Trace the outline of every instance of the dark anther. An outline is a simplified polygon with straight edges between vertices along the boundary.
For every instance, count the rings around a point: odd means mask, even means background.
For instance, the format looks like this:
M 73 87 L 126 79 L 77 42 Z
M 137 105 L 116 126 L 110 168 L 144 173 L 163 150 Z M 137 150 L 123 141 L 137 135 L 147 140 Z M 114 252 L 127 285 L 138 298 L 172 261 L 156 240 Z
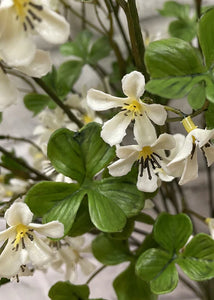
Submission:
M 26 19 L 32 30 L 33 28 L 34 30 L 34 26 L 32 22 L 28 16 L 26 16 Z
M 24 31 L 27 31 L 27 26 L 25 22 L 23 23 Z
M 30 240 L 33 241 L 34 239 L 33 235 L 29 234 L 31 233 L 26 232 L 27 235 Z
M 153 152 L 153 155 L 157 156 L 161 161 L 162 159 L 162 157 L 157 154 L 158 153 Z
M 36 9 L 40 11 L 44 9 L 43 8 L 42 5 L 38 5 L 31 2 L 29 2 L 29 5 Z
M 37 22 L 41 22 L 43 20 L 37 16 L 30 8 L 28 11 L 28 13 L 34 18 L 32 19 L 39 21 Z
M 154 156 L 154 154 L 153 156 L 154 152 L 151 156 L 153 160 L 153 162 L 158 166 L 156 167 L 161 168 L 161 166 Z
M 192 159 L 194 155 L 196 149 L 196 145 L 197 144 L 193 143 L 193 147 L 191 153 L 191 157 L 190 158 Z
M 21 238 L 22 244 L 22 248 L 25 249 L 24 237 L 23 239 L 23 237 Z
M 204 147 L 209 148 L 211 146 L 209 142 L 205 144 Z

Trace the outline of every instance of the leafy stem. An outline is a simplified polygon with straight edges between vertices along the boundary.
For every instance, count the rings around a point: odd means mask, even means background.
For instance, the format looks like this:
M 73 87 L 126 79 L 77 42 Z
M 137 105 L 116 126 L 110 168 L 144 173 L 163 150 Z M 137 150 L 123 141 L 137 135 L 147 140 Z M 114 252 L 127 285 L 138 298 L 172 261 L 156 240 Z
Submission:
M 86 283 L 88 285 L 92 280 L 93 279 L 103 270 L 108 266 L 104 265 L 101 267 L 94 273 L 90 276 Z

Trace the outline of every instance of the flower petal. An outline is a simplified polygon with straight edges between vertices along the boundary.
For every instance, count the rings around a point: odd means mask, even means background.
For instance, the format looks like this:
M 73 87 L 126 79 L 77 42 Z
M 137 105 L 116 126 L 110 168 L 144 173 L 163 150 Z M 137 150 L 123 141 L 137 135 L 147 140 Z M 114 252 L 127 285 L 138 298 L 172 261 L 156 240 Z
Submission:
M 198 139 L 199 145 L 200 148 L 206 144 L 210 139 L 214 138 L 214 130 L 198 129 L 193 129 L 195 130 L 191 130 L 193 131 L 191 132 L 194 137 L 195 137 L 197 141 Z
M 46 236 L 53 238 L 59 238 L 63 236 L 64 234 L 64 225 L 58 221 L 54 221 L 44 224 L 40 224 L 30 223 L 28 227 L 32 229 L 34 229 L 39 233 Z
M 18 92 L 14 85 L 11 82 L 7 75 L 3 73 L 4 72 L 0 69 L 0 107 L 0 111 L 2 111 L 7 107 L 15 103 L 16 103 L 18 94 Z
M 17 67 L 17 69 L 21 71 L 27 75 L 31 77 L 41 77 L 45 75 L 51 70 L 52 64 L 49 52 L 40 50 L 37 50 L 35 54 L 34 58 L 29 65 Z
M 163 106 L 159 104 L 145 104 L 144 102 L 145 110 L 146 108 L 146 113 L 148 116 L 155 124 L 162 125 L 165 123 L 167 117 L 167 113 L 164 107 L 165 106 Z
M 157 138 L 155 128 L 151 122 L 145 114 L 141 115 L 143 116 L 136 116 L 134 126 L 134 136 L 141 149 L 145 146 L 147 145 L 151 145 Z
M 131 121 L 132 117 L 130 115 L 126 116 L 125 117 L 124 112 L 119 112 L 121 113 L 116 114 L 112 119 L 104 123 L 101 133 L 101 137 L 102 137 L 104 141 L 112 146 L 120 143 L 123 139 L 123 138 L 126 134 L 126 130 L 128 126 Z
M 183 172 L 183 173 L 179 182 L 180 185 L 182 185 L 197 178 L 198 176 L 198 169 L 197 156 L 197 152 L 196 150 L 192 158 L 190 156 L 186 159 L 185 166 Z
M 69 37 L 70 29 L 69 23 L 66 21 L 64 17 L 52 11 L 46 7 L 43 6 L 43 10 L 40 11 L 39 16 L 42 20 L 41 22 L 37 22 L 35 26 L 35 30 L 47 41 L 54 44 L 61 44 L 67 41 L 68 37 Z M 35 2 L 36 5 L 36 1 L 31 1 Z
M 136 153 L 133 153 L 135 154 L 129 156 L 128 158 L 124 159 L 120 159 L 112 164 L 113 165 L 108 166 L 109 172 L 111 175 L 116 177 L 126 175 L 131 169 L 133 164 L 136 160 Z
M 143 94 L 145 85 L 145 80 L 144 76 L 140 72 L 134 71 L 126 75 L 122 78 L 122 87 L 124 94 L 131 98 L 133 98 L 137 99 Z
M 89 107 L 96 111 L 100 111 L 109 109 L 117 107 L 121 107 L 124 106 L 124 102 L 126 102 L 126 98 L 123 98 L 115 97 L 101 91 L 93 89 L 90 89 L 87 94 L 87 103 Z
M 14 239 L 16 234 L 15 231 L 16 230 L 15 227 L 11 227 L 1 232 L 0 233 L 0 241 L 4 241 L 3 240 L 5 241 L 12 236 L 13 236 L 13 240 Z
M 33 241 L 26 237 L 24 240 L 27 252 L 28 252 L 29 258 L 33 265 L 38 266 L 43 266 L 51 260 L 53 256 L 53 253 L 51 249 L 48 245 L 35 235 L 33 235 L 34 237 Z
M 14 238 L 10 238 L 6 246 L 0 256 L 0 277 L 4 277 L 9 278 L 18 274 L 21 265 L 22 265 L 27 263 L 28 257 L 26 250 L 19 247 L 18 251 L 12 250 L 13 246 L 12 242 Z
M 79 264 L 81 268 L 81 270 L 83 273 L 83 274 L 87 276 L 93 272 L 96 268 L 95 264 L 94 264 L 87 258 L 82 258 L 79 260 Z
M 0 56 L 8 65 L 15 66 L 26 65 L 30 63 L 33 59 L 35 54 L 36 49 L 34 44 L 32 40 L 28 37 L 27 33 L 23 30 L 23 25 L 20 20 L 16 20 L 16 13 L 14 7 L 10 7 L 8 10 L 8 16 L 7 25 L 1 36 L 0 41 Z
M 153 172 L 153 170 L 150 165 L 150 170 L 152 178 L 150 179 L 149 180 L 148 173 L 147 169 L 144 169 L 143 172 L 143 176 L 140 176 L 140 168 L 139 170 L 137 183 L 137 187 L 140 191 L 149 192 L 154 192 L 158 187 L 158 179 L 157 175 Z
M 32 221 L 33 215 L 28 206 L 24 203 L 20 202 L 15 202 L 17 203 L 12 204 L 9 209 L 5 212 L 5 217 L 6 221 L 9 226 L 14 226 L 20 224 L 27 225 Z
M 163 133 L 165 134 L 161 134 L 158 138 L 151 146 L 154 152 L 155 152 L 155 150 L 163 149 L 164 150 L 169 150 L 173 149 L 176 145 L 176 140 L 175 142 L 174 136 L 170 135 L 171 134 Z
M 207 160 L 208 167 L 212 165 L 214 162 L 214 146 L 212 145 L 211 144 L 208 148 L 208 146 L 204 146 L 203 149 L 203 151 Z
M 192 135 L 193 134 L 189 133 L 186 138 L 182 148 L 177 154 L 174 158 L 168 165 L 169 167 L 175 163 L 183 160 L 189 156 L 190 155 L 193 148 L 193 140 Z
M 138 145 L 129 145 L 127 146 L 118 146 L 116 150 L 116 155 L 121 159 L 126 159 L 131 155 L 135 153 L 136 157 L 136 160 L 139 154 L 140 149 L 141 150 Z

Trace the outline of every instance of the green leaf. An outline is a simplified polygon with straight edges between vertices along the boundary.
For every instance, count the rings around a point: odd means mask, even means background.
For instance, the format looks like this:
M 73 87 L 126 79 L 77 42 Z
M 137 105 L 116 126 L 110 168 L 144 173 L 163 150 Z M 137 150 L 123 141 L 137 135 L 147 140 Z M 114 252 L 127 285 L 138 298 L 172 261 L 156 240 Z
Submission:
M 214 103 L 214 83 L 211 77 L 207 77 L 205 90 L 207 99 L 211 102 Z
M 152 78 L 162 78 L 189 75 L 199 74 L 205 71 L 202 61 L 200 57 L 193 47 L 187 42 L 177 38 L 172 38 L 168 39 L 165 39 L 153 42 L 149 44 L 146 50 L 145 56 L 145 60 L 147 68 Z
M 1 286 L 7 283 L 11 282 L 11 280 L 7 278 L 3 278 L 3 276 L 0 280 L 0 286 Z
M 78 185 L 76 184 L 71 183 L 55 182 L 42 182 L 33 186 L 28 192 L 25 198 L 25 201 L 30 208 L 32 212 L 36 215 L 41 217 L 49 211 L 59 202 L 64 200 L 72 194 L 78 189 Z
M 196 35 L 196 22 L 189 20 L 181 19 L 183 20 L 177 20 L 170 23 L 169 28 L 169 32 L 172 37 L 176 37 L 180 39 L 182 39 L 188 42 L 191 42 L 192 40 Z
M 81 154 L 80 146 L 78 142 L 74 137 L 76 133 L 64 128 L 63 128 L 54 132 L 51 136 L 49 140 L 47 153 L 50 160 L 55 169 L 60 173 L 73 179 L 79 181 L 77 182 L 82 182 L 85 176 L 85 168 L 83 158 Z
M 95 182 L 91 187 L 91 189 L 95 190 L 101 194 L 102 195 L 112 200 L 115 204 L 119 206 L 126 215 L 127 217 L 131 217 L 136 215 L 137 214 L 143 209 L 144 205 L 144 201 L 145 197 L 143 193 L 136 188 L 136 182 L 134 182 L 134 183 L 127 179 L 122 177 L 120 178 L 109 177 L 98 182 Z
M 143 213 L 138 214 L 135 218 L 135 222 L 136 221 L 144 223 L 151 225 L 152 225 L 156 222 L 155 221 L 150 215 Z
M 49 298 L 53 300 L 88 300 L 89 294 L 89 289 L 87 285 L 76 285 L 69 283 L 71 282 L 65 281 L 66 282 L 59 281 L 51 287 L 48 294 Z
M 77 213 L 73 224 L 71 229 L 68 234 L 70 236 L 74 237 L 79 236 L 89 231 L 95 227 L 91 221 L 88 209 L 88 203 L 87 199 L 84 199 L 81 203 L 81 204 Z
M 109 44 L 108 38 L 105 36 L 103 36 L 95 41 L 92 46 L 90 50 L 89 55 L 88 61 L 93 64 L 97 63 L 100 60 L 106 57 L 110 54 L 111 48 Z
M 73 56 L 80 57 L 84 62 L 87 58 L 90 44 L 91 43 L 92 33 L 86 30 L 84 31 L 83 31 L 76 37 L 74 41 L 65 43 L 60 47 L 60 51 L 63 55 L 68 56 Z
M 83 65 L 82 61 L 77 61 L 77 60 L 75 61 L 67 61 L 60 65 L 59 69 L 58 70 L 58 77 L 60 81 L 65 83 L 70 91 L 72 88 L 74 84 L 78 79 L 81 73 L 83 66 Z
M 53 133 L 49 141 L 48 146 L 48 156 L 56 170 L 64 175 L 76 180 L 81 183 L 85 177 L 91 178 L 95 175 L 110 163 L 115 156 L 115 152 L 114 147 L 111 147 L 104 142 L 100 136 L 101 127 L 96 123 L 90 123 L 84 127 L 79 133 L 75 133 L 67 129 L 60 129 Z
M 207 129 L 213 129 L 214 127 L 214 103 L 210 103 L 208 107 L 208 109 L 205 113 L 205 116 Z
M 201 108 L 204 104 L 206 97 L 205 88 L 203 83 L 195 85 L 193 89 L 192 89 L 188 95 L 188 100 L 189 104 L 192 108 L 196 110 Z
M 13 151 L 9 153 L 13 156 L 11 157 L 9 157 L 9 156 L 5 154 L 1 156 L 2 166 L 11 171 L 15 176 L 27 179 L 30 175 L 29 174 L 29 170 L 23 166 L 23 162 L 26 163 L 26 162 L 23 158 L 17 157 L 15 153 Z M 15 161 L 12 157 L 15 157 L 16 159 Z
M 161 15 L 164 16 L 176 17 L 180 19 L 185 19 L 189 17 L 190 10 L 190 6 L 188 5 L 184 5 L 174 1 L 166 1 L 162 10 L 158 10 Z
M 95 190 L 91 191 L 89 189 L 87 193 L 88 195 L 89 207 L 89 211 L 91 219 L 95 226 L 99 229 L 104 232 L 114 232 L 121 231 L 124 226 L 125 226 L 126 222 L 126 217 L 124 213 L 119 207 L 117 204 L 116 204 L 110 199 L 104 196 Z
M 130 236 L 132 233 L 134 229 L 134 225 L 135 223 L 133 219 L 134 218 L 130 218 L 129 220 L 128 218 L 125 226 L 121 232 L 110 233 L 109 236 L 114 239 L 121 240 L 127 240 Z
M 24 103 L 27 109 L 28 109 L 34 113 L 34 116 L 41 112 L 44 108 L 48 106 L 50 102 L 53 102 L 50 98 L 49 96 L 40 94 L 32 93 L 28 94 L 24 97 Z
M 69 93 L 70 89 L 67 85 L 64 80 L 64 78 L 59 78 L 59 76 L 58 72 L 55 67 L 52 67 L 52 71 L 43 77 L 42 78 L 42 79 L 49 88 L 55 92 L 60 99 L 64 100 L 64 99 L 67 95 Z M 51 101 L 50 103 L 52 103 Z
M 151 293 L 149 285 L 135 274 L 135 270 L 133 265 L 132 264 L 124 271 L 114 280 L 113 285 L 117 295 L 118 299 L 119 300 L 150 300 L 156 300 L 157 296 L 152 293 Z
M 213 40 L 214 32 L 213 20 L 214 18 L 214 9 L 210 9 L 203 15 L 202 16 L 199 21 L 198 32 L 198 36 L 201 48 L 205 58 L 207 68 L 211 67 L 214 62 L 214 38 Z
M 161 294 L 168 293 L 175 289 L 177 285 L 178 281 L 178 274 L 175 266 L 174 265 L 174 259 L 169 253 L 159 249 L 149 249 L 142 254 L 139 258 L 136 265 L 136 269 L 137 273 L 142 279 L 146 281 L 150 281 L 151 291 L 156 294 Z
M 181 256 L 177 260 L 178 264 L 189 278 L 193 280 L 199 281 L 206 280 L 210 279 L 214 277 L 214 242 L 211 237 L 205 234 L 201 233 L 195 236 L 186 246 L 184 251 Z
M 115 240 L 104 234 L 101 234 L 95 238 L 92 243 L 92 248 L 93 254 L 98 261 L 105 265 L 114 265 L 119 264 L 125 261 L 129 261 L 132 257 L 131 254 L 129 250 L 127 241 Z
M 155 240 L 165 249 L 170 251 L 171 252 L 176 252 L 183 247 L 186 243 L 189 237 L 192 233 L 192 225 L 191 221 L 187 215 L 183 214 L 171 215 L 165 212 L 160 214 L 155 223 L 153 231 Z
M 58 220 L 60 222 L 64 224 L 64 232 L 65 236 L 70 230 L 72 226 L 76 216 L 78 210 L 82 200 L 83 200 L 85 193 L 85 191 L 81 191 L 81 190 L 72 194 L 66 198 L 62 201 L 58 202 L 47 214 L 43 216 L 43 222 L 46 223 L 50 222 L 54 220 Z
M 146 85 L 146 90 L 154 94 L 156 94 L 163 97 L 170 98 L 179 99 L 177 98 L 182 98 L 188 94 L 194 87 L 196 85 L 202 81 L 206 79 L 207 76 L 202 74 L 197 74 L 199 75 L 189 75 L 173 77 L 167 77 L 163 79 L 153 79 L 149 81 Z

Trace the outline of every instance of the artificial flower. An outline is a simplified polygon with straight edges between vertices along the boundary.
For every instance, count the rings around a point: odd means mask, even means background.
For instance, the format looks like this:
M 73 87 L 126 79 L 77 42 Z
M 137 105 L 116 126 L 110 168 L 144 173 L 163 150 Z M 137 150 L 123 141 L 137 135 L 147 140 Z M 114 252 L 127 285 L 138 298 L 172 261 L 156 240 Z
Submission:
M 0 241 L 8 241 L 0 256 L 0 276 L 8 278 L 15 276 L 20 272 L 21 268 L 28 263 L 32 263 L 33 266 L 39 267 L 49 262 L 52 258 L 52 251 L 35 232 L 39 233 L 39 234 L 54 238 L 59 238 L 63 236 L 64 230 L 64 225 L 57 221 L 53 221 L 46 224 L 39 224 L 31 223 L 33 215 L 28 206 L 24 203 L 20 202 L 16 202 L 6 211 L 5 216 L 6 221 L 9 226 L 9 228 L 0 233 Z
M 135 136 L 138 145 L 120 146 L 117 147 L 116 152 L 117 155 L 120 159 L 108 167 L 109 173 L 113 176 L 122 176 L 127 174 L 131 169 L 133 164 L 137 161 L 139 165 L 139 170 L 137 184 L 137 188 L 142 191 L 147 192 L 154 192 L 158 188 L 159 184 L 159 179 L 166 181 L 171 181 L 172 177 L 168 175 L 165 170 L 168 160 L 164 150 L 172 150 L 175 146 L 175 140 L 173 136 L 168 134 L 162 134 L 157 138 L 155 132 L 150 132 L 150 134 L 146 136 L 141 135 L 139 131 L 139 134 Z
M 201 149 L 206 157 L 208 168 L 214 161 L 214 148 L 210 140 L 214 138 L 214 130 L 201 129 L 197 128 L 190 117 L 186 117 L 182 122 L 184 126 L 188 133 L 186 137 L 182 148 L 167 166 L 169 170 L 173 173 L 179 171 L 181 173 L 181 177 L 179 183 L 181 185 L 186 183 L 197 178 L 198 176 L 197 149 Z
M 144 76 L 140 73 L 136 71 L 133 71 L 123 77 L 122 82 L 122 87 L 124 94 L 128 97 L 124 98 L 115 97 L 100 91 L 94 89 L 90 89 L 87 96 L 88 105 L 96 111 L 100 111 L 118 107 L 121 107 L 121 111 L 117 114 L 110 120 L 106 121 L 104 125 L 101 132 L 101 136 L 103 140 L 111 145 L 115 145 L 120 143 L 125 135 L 126 134 L 126 130 L 131 121 L 135 119 L 134 128 L 134 133 L 138 130 L 140 130 L 142 135 L 146 135 L 149 131 L 154 130 L 150 119 L 156 124 L 163 125 L 166 119 L 167 114 L 163 106 L 159 104 L 147 104 L 142 102 L 140 98 L 144 92 L 145 82 Z
M 28 65 L 33 59 L 36 51 L 36 47 L 31 36 L 35 32 L 48 42 L 55 44 L 59 44 L 63 43 L 67 40 L 69 33 L 69 25 L 63 17 L 53 11 L 46 5 L 46 1 L 42 0 L 37 1 L 33 0 L 29 1 L 17 0 L 2 0 L 0 4 L 0 57 L 10 65 L 19 66 Z
M 65 237 L 65 239 L 60 241 L 59 247 L 55 249 L 55 255 L 56 259 L 51 263 L 51 265 L 54 269 L 58 271 L 62 271 L 61 267 L 65 266 L 65 280 L 70 280 L 72 283 L 77 277 L 77 266 L 79 265 L 83 274 L 87 276 L 95 270 L 95 265 L 91 262 L 89 258 L 84 255 L 86 253 L 90 253 L 91 251 L 91 247 L 89 246 L 84 246 L 85 242 L 85 240 L 83 236 L 79 236 L 80 237 L 71 238 L 69 237 Z
M 51 61 L 49 53 L 45 51 L 41 50 L 36 50 L 35 54 L 30 64 L 22 66 L 23 65 L 17 66 L 19 67 L 15 66 L 16 70 L 20 71 L 26 75 L 34 77 L 41 77 L 47 74 L 51 69 L 52 64 Z M 0 98 L 0 111 L 2 111 L 9 106 L 16 103 L 16 102 L 18 95 L 18 91 L 11 79 L 7 74 L 5 70 L 9 67 L 7 65 L 6 68 L 4 63 L 2 63 L 2 66 L 0 63 L 0 91 L 1 89 Z M 9 68 L 14 66 L 10 65 Z

